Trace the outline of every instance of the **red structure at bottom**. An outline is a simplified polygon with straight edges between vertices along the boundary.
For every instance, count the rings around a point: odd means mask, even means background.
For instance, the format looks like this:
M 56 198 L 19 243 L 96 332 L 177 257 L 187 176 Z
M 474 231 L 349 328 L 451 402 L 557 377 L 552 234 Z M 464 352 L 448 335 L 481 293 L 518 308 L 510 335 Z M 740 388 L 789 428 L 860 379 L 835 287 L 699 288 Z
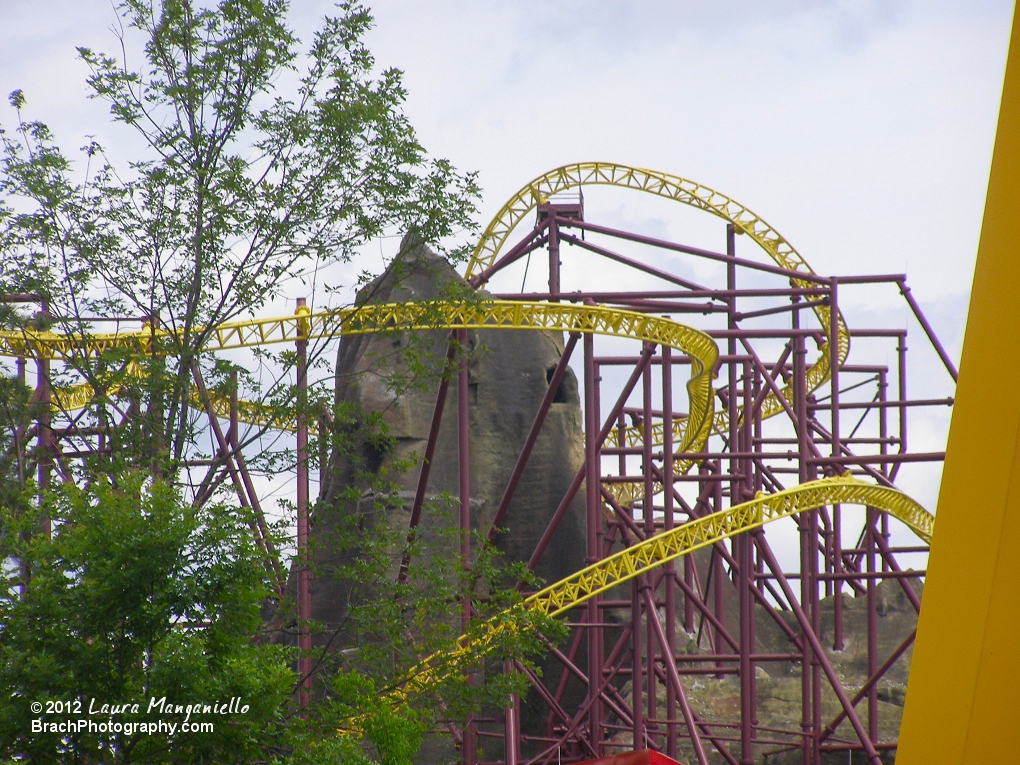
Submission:
M 578 765 L 682 765 L 676 761 L 654 750 L 644 749 L 614 755 L 598 759 L 584 761 Z

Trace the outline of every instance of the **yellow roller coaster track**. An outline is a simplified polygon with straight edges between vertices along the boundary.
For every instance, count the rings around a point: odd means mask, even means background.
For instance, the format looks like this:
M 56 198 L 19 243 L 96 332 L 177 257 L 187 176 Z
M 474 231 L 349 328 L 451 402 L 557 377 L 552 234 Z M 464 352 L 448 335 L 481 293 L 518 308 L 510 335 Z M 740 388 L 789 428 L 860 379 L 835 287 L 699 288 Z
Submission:
M 714 364 L 717 353 L 714 341 L 705 333 L 670 320 L 630 311 L 602 307 L 555 303 L 495 300 L 472 303 L 433 301 L 370 305 L 315 313 L 304 311 L 289 316 L 222 323 L 212 330 L 209 341 L 200 351 L 209 352 L 307 340 L 386 332 L 452 329 L 515 329 L 554 330 L 612 335 L 668 345 Z M 80 359 L 86 356 L 96 357 L 115 347 L 148 355 L 174 354 L 177 334 L 168 330 L 128 332 L 90 335 L 83 337 L 27 331 L 0 331 L 0 355 L 11 357 L 65 359 Z
M 394 304 L 315 313 L 302 309 L 292 316 L 224 323 L 214 330 L 204 351 L 213 351 L 377 331 L 452 328 L 498 328 L 590 331 L 681 345 L 643 335 L 641 315 L 601 308 L 597 317 L 590 308 L 560 304 L 496 302 L 471 306 L 435 303 Z M 559 167 L 533 180 L 514 195 L 488 224 L 464 272 L 467 277 L 491 266 L 514 226 L 535 207 L 559 192 L 586 185 L 605 185 L 638 190 L 668 198 L 719 216 L 753 239 L 780 266 L 794 272 L 814 273 L 795 249 L 772 227 L 742 204 L 701 184 L 671 174 L 610 163 L 581 163 Z M 50 333 L 0 332 L 0 354 L 57 358 L 82 354 L 82 338 Z M 128 347 L 140 353 L 173 353 L 176 337 L 172 332 L 147 328 L 141 332 L 92 335 L 85 339 L 84 352 L 96 356 L 113 347 Z M 256 402 L 239 401 L 238 407 L 241 420 L 262 426 L 288 430 L 293 426 Z M 94 393 L 87 383 L 55 391 L 54 407 L 69 411 L 85 406 Z M 674 440 L 680 451 L 702 448 L 708 432 L 688 433 L 689 418 L 678 418 L 673 422 Z M 806 388 L 813 391 L 830 377 L 830 356 L 824 344 L 817 360 L 806 372 Z M 643 428 L 628 427 L 610 432 L 606 445 L 641 446 Z M 632 502 L 642 492 L 627 483 L 612 483 L 605 486 L 620 503 Z M 849 353 L 849 335 L 841 316 L 836 316 L 838 359 L 842 363 Z M 762 419 L 778 414 L 784 406 L 771 392 L 761 403 Z M 831 311 L 816 306 L 814 310 L 827 337 L 831 326 Z M 695 411 L 703 391 L 690 389 L 692 412 L 704 431 L 703 411 Z M 718 433 L 728 430 L 729 412 L 715 412 L 712 425 Z M 229 401 L 212 395 L 213 411 L 224 417 L 229 414 Z M 662 421 L 651 426 L 653 444 L 662 445 Z M 696 371 L 690 384 L 707 382 L 707 376 Z M 675 467 L 682 473 L 693 463 L 688 459 Z M 787 386 L 782 392 L 788 401 L 792 393 Z M 800 286 L 810 286 L 810 282 L 792 280 Z M 701 372 L 712 369 L 713 360 Z
M 698 450 L 707 440 L 713 421 L 712 371 L 718 356 L 717 346 L 706 333 L 671 320 L 624 310 L 560 303 L 488 301 L 476 304 L 428 302 L 370 305 L 336 311 L 311 313 L 306 310 L 287 317 L 225 323 L 216 327 L 203 351 L 216 351 L 300 340 L 396 331 L 448 329 L 511 329 L 554 330 L 608 335 L 631 338 L 676 349 L 691 357 L 692 373 L 687 386 L 691 413 L 677 428 L 677 447 L 679 451 Z M 0 350 L 4 355 L 67 358 L 84 354 L 99 355 L 113 348 L 125 348 L 146 354 L 172 354 L 177 336 L 166 330 L 91 336 L 82 350 L 79 339 L 54 333 L 0 332 Z M 68 406 L 86 401 L 92 387 L 81 385 L 57 396 L 58 403 Z M 243 413 L 259 421 L 266 416 L 254 405 L 248 405 Z
M 864 483 L 848 476 L 838 476 L 809 482 L 769 495 L 760 494 L 752 500 L 703 517 L 658 534 L 587 567 L 528 597 L 518 608 L 555 617 L 582 604 L 591 598 L 668 562 L 741 533 L 753 530 L 771 522 L 832 504 L 855 505 L 877 508 L 899 519 L 927 544 L 934 528 L 934 517 L 914 500 L 896 489 Z M 473 660 L 484 654 L 502 633 L 517 628 L 518 621 L 511 610 L 484 623 L 480 636 L 448 652 L 439 653 L 424 660 L 411 671 L 397 692 L 399 696 L 415 694 L 464 667 L 465 658 Z
M 681 177 L 657 171 L 604 162 L 586 162 L 562 166 L 539 176 L 523 187 L 505 203 L 485 229 L 467 265 L 465 279 L 477 275 L 494 264 L 499 252 L 518 223 L 535 208 L 559 193 L 584 186 L 601 185 L 637 190 L 672 200 L 708 212 L 733 224 L 737 231 L 752 238 L 778 266 L 791 271 L 814 275 L 813 271 L 789 242 L 759 216 L 740 203 L 706 186 Z M 817 388 L 830 378 L 830 362 L 827 345 L 822 345 L 818 360 L 806 372 L 806 384 L 809 391 Z M 838 360 L 841 365 L 849 354 L 849 334 L 841 315 L 836 315 Z M 779 413 L 783 408 L 777 397 L 770 392 L 761 404 L 761 417 L 766 418 Z M 640 445 L 643 439 L 641 428 L 626 428 L 623 440 L 627 446 Z M 830 330 L 830 310 L 815 306 L 814 311 L 827 337 Z M 724 411 L 715 414 L 716 432 L 727 433 L 729 414 Z M 655 423 L 652 435 L 655 444 L 662 444 L 662 423 Z M 816 283 L 792 277 L 792 282 L 799 287 L 812 287 Z M 675 420 L 676 441 L 682 437 L 683 420 Z M 618 434 L 614 431 L 607 440 L 609 446 L 618 446 Z M 782 391 L 787 400 L 792 399 L 792 391 L 788 387 Z
M 296 423 L 292 413 L 282 414 L 276 412 L 270 407 L 259 402 L 236 400 L 238 419 L 243 422 L 278 431 L 295 431 Z M 88 381 L 63 387 L 52 388 L 51 409 L 56 412 L 71 412 L 80 410 L 90 405 L 95 399 L 96 393 L 94 388 Z M 213 390 L 207 390 L 214 414 L 223 419 L 228 419 L 231 415 L 231 399 Z M 141 379 L 145 371 L 137 364 L 131 361 L 119 376 L 130 378 Z M 190 391 L 190 402 L 193 407 L 204 408 L 204 403 L 197 389 L 193 386 Z M 115 396 L 124 394 L 126 386 L 114 383 L 106 388 L 107 395 Z M 309 422 L 308 429 L 313 434 L 318 431 L 315 422 Z
M 733 224 L 737 230 L 751 237 L 778 265 L 793 272 L 815 274 L 802 257 L 774 228 L 742 204 L 704 185 L 670 174 L 612 163 L 569 164 L 539 176 L 516 193 L 488 224 L 467 265 L 466 278 L 492 265 L 511 231 L 526 214 L 557 193 L 586 185 L 604 185 L 639 190 L 707 211 Z M 365 307 L 312 314 L 304 310 L 292 316 L 225 323 L 215 329 L 205 350 L 212 351 L 339 335 L 342 324 L 345 335 L 379 330 L 378 312 L 386 306 Z M 82 337 L 30 332 L 0 332 L 0 355 L 60 358 L 86 353 L 94 356 L 114 347 L 128 347 L 140 353 L 173 353 L 175 334 L 147 329 L 140 332 L 99 334 Z M 443 318 L 432 313 L 430 322 L 421 321 L 433 308 L 409 316 L 394 305 L 394 315 L 386 318 L 391 328 L 399 330 L 462 326 L 455 315 L 460 306 L 447 306 Z M 814 390 L 830 378 L 830 360 L 826 345 L 821 346 L 818 360 L 805 372 L 807 390 Z M 91 386 L 79 385 L 58 394 L 56 405 L 66 410 L 80 409 L 90 398 Z M 290 428 L 252 402 L 239 403 L 243 419 L 255 424 Z M 644 438 L 642 428 L 626 427 L 622 437 L 617 429 L 607 436 L 608 446 L 639 446 Z M 839 364 L 844 362 L 849 352 L 849 335 L 841 315 L 835 316 Z M 770 392 L 761 403 L 762 419 L 778 414 L 784 408 L 778 398 Z M 499 327 L 561 329 L 568 327 L 505 322 L 502 316 L 494 321 Z M 674 443 L 686 442 L 687 419 L 674 419 Z M 827 338 L 831 324 L 831 311 L 815 306 L 815 312 Z M 727 432 L 729 412 L 715 412 L 713 425 L 716 432 Z M 652 443 L 663 444 L 662 422 L 652 423 Z M 629 495 L 621 483 L 611 489 L 625 502 Z M 793 393 L 787 386 L 782 392 L 788 401 Z M 792 279 L 799 286 L 811 286 L 810 282 Z M 225 401 L 216 410 L 227 411 Z

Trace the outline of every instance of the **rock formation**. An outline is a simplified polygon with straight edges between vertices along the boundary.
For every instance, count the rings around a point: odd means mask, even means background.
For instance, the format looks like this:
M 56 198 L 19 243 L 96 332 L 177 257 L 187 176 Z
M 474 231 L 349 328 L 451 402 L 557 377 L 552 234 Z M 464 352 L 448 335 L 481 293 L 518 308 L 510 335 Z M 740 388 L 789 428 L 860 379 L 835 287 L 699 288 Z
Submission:
M 473 528 L 487 530 L 564 347 L 560 332 L 490 330 L 468 332 L 469 413 L 470 421 L 469 442 Z M 439 382 L 448 347 L 447 330 L 396 332 L 342 338 L 336 365 L 336 400 L 366 412 L 380 413 L 389 435 L 396 440 L 396 450 L 382 459 L 374 453 L 370 438 L 358 446 L 361 466 L 374 474 L 400 460 L 413 460 L 415 467 L 395 477 L 402 497 L 405 528 L 427 441 Z M 497 546 L 510 561 L 526 560 L 545 529 L 551 515 L 583 460 L 580 409 L 576 378 L 568 368 L 508 511 Z M 447 261 L 405 237 L 400 254 L 382 276 L 362 289 L 358 301 L 380 303 L 432 300 L 448 297 L 468 286 Z M 585 555 L 583 493 L 563 520 L 537 573 L 552 582 L 581 567 Z M 438 442 L 430 473 L 428 493 L 433 496 L 444 493 L 458 497 L 457 387 L 455 379 L 450 385 Z M 320 497 L 328 503 L 351 485 L 368 492 L 367 476 L 359 476 L 350 454 L 333 454 Z M 313 596 L 313 617 L 327 625 L 334 621 L 335 607 L 322 582 Z M 427 527 L 431 520 L 423 516 L 422 524 Z
M 329 540 L 338 514 L 385 515 L 389 529 L 406 532 L 449 345 L 449 331 L 440 329 L 423 332 L 391 332 L 342 338 L 337 358 L 335 399 L 339 408 L 381 419 L 396 447 L 380 453 L 372 434 L 353 425 L 330 456 L 320 491 L 319 513 L 311 518 L 310 543 L 315 569 L 326 572 L 340 560 Z M 563 350 L 563 335 L 557 332 L 491 330 L 467 332 L 471 524 L 483 534 L 488 528 Z M 495 545 L 508 562 L 527 560 L 583 461 L 582 421 L 576 377 L 567 369 L 507 513 Z M 358 304 L 436 300 L 470 296 L 470 288 L 447 261 L 405 237 L 400 254 L 383 274 L 359 292 Z M 434 542 L 457 524 L 459 482 L 457 425 L 458 409 L 457 380 L 450 381 L 440 432 L 430 471 L 427 502 L 417 534 Z M 562 520 L 536 572 L 546 582 L 556 581 L 583 566 L 585 551 L 583 488 Z M 358 595 L 348 583 L 325 575 L 314 578 L 312 586 L 312 617 L 322 628 L 315 642 L 340 649 L 351 644 L 344 625 L 349 599 Z M 445 761 L 456 755 L 447 739 L 428 743 L 418 759 L 424 762 Z M 371 485 L 382 475 L 397 485 L 381 504 Z M 447 534 L 439 549 L 452 560 L 460 554 L 456 541 Z M 402 471 L 392 469 L 401 463 L 414 466 Z M 523 711 L 527 725 L 528 703 Z

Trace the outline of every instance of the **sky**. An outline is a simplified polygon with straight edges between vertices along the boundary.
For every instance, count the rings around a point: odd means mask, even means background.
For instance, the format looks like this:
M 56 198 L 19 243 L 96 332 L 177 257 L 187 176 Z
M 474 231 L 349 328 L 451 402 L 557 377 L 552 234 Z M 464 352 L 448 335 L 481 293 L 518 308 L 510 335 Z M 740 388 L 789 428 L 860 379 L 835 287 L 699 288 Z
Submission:
M 367 41 L 380 66 L 403 69 L 409 95 L 405 109 L 427 151 L 479 176 L 483 224 L 518 187 L 545 171 L 568 162 L 606 160 L 664 171 L 703 183 L 748 206 L 779 230 L 820 274 L 903 273 L 951 352 L 958 358 L 992 147 L 1012 5 L 1006 0 L 535 0 L 379 0 L 371 6 L 377 23 Z M 110 26 L 117 20 L 109 0 L 0 0 L 0 91 L 24 90 L 28 116 L 50 123 L 60 144 L 77 149 L 88 135 L 111 135 L 104 105 L 86 99 L 85 66 L 75 58 L 75 45 L 117 52 Z M 721 249 L 721 228 L 706 228 L 670 205 L 635 193 L 605 190 L 585 194 L 589 221 Z M 850 290 L 840 303 L 862 323 L 906 324 L 906 309 L 893 289 Z M 291 24 L 305 42 L 332 4 L 318 0 L 292 0 Z M 919 423 L 923 438 L 937 449 L 948 419 Z M 369 259 L 393 252 L 396 241 L 381 241 Z M 13 125 L 13 111 L 0 104 L 0 125 Z M 595 286 L 597 274 L 578 274 L 579 286 Z
M 931 303 L 967 293 L 973 264 L 1006 50 L 1011 4 L 1006 0 L 720 0 L 716 2 L 569 0 L 379 0 L 371 7 L 377 22 L 368 42 L 380 65 L 402 68 L 409 94 L 406 110 L 426 149 L 465 170 L 477 170 L 483 191 L 480 220 L 487 220 L 514 191 L 544 171 L 572 161 L 605 160 L 666 171 L 710 186 L 750 207 L 786 236 L 818 272 L 826 274 L 906 272 L 918 298 Z M 74 55 L 77 44 L 116 53 L 111 27 L 116 19 L 110 0 L 0 0 L 0 92 L 24 89 L 29 115 L 49 123 L 63 145 L 77 149 L 87 135 L 112 135 L 102 103 L 86 101 L 85 66 Z M 670 210 L 631 193 L 607 194 L 601 218 L 676 235 Z M 290 22 L 305 41 L 333 4 L 319 0 L 293 0 Z M 13 113 L 3 105 L 0 124 L 12 124 Z

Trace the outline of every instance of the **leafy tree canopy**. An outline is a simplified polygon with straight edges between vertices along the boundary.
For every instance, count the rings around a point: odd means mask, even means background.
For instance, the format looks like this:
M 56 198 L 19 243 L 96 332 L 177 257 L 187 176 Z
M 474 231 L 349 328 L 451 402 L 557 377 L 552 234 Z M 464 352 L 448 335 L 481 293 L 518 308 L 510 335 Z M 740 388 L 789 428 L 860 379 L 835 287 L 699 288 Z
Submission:
M 459 174 L 446 160 L 430 160 L 400 108 L 406 95 L 399 70 L 375 71 L 373 59 L 361 40 L 372 22 L 368 10 L 354 2 L 339 2 L 338 15 L 326 18 L 305 52 L 286 25 L 286 0 L 222 0 L 213 8 L 188 0 L 126 0 L 119 7 L 128 29 L 123 51 L 134 34 L 144 38 L 144 65 L 133 69 L 126 60 L 83 48 L 78 53 L 93 71 L 88 80 L 95 98 L 108 102 L 114 120 L 141 138 L 145 151 L 126 167 L 115 167 L 99 141 L 89 141 L 76 170 L 44 124 L 21 117 L 27 97 L 19 90 L 9 97 L 19 116 L 15 130 L 0 132 L 0 291 L 44 295 L 54 328 L 84 336 L 95 330 L 94 317 L 146 316 L 175 333 L 175 356 L 165 375 L 149 369 L 149 392 L 160 397 L 160 423 L 149 423 L 170 471 L 184 456 L 192 437 L 188 388 L 192 365 L 218 323 L 257 311 L 281 293 L 283 284 L 320 266 L 348 261 L 361 245 L 385 232 L 415 230 L 422 241 L 436 243 L 470 225 L 477 191 L 473 174 Z M 113 352 L 100 359 L 76 361 L 77 372 L 103 390 L 114 386 L 126 362 Z M 280 82 L 295 82 L 292 92 L 280 92 Z
M 227 454 L 202 452 L 195 382 L 202 373 L 214 394 L 257 394 L 266 420 L 294 419 L 295 406 L 314 407 L 294 394 L 292 353 L 262 354 L 276 378 L 260 382 L 245 365 L 212 358 L 202 351 L 218 324 L 263 310 L 292 281 L 323 265 L 348 262 L 361 246 L 382 234 L 414 230 L 415 240 L 439 246 L 473 224 L 476 178 L 426 154 L 401 109 L 405 96 L 399 70 L 378 71 L 363 41 L 372 19 L 356 1 L 340 2 L 305 48 L 288 27 L 286 0 L 123 0 L 118 7 L 124 30 L 118 56 L 80 48 L 93 96 L 108 103 L 115 127 L 132 132 L 144 150 L 120 167 L 105 149 L 118 135 L 88 141 L 77 163 L 62 151 L 45 123 L 25 117 L 31 101 L 19 90 L 9 96 L 17 124 L 0 132 L 0 295 L 27 295 L 41 310 L 29 315 L 22 304 L 0 303 L 3 329 L 61 331 L 83 352 L 94 334 L 127 317 L 146 317 L 148 328 L 172 331 L 169 352 L 149 357 L 117 347 L 95 354 L 75 352 L 59 363 L 29 360 L 30 373 L 53 388 L 80 386 L 90 397 L 83 410 L 52 412 L 31 394 L 23 369 L 0 380 L 0 549 L 6 584 L 0 591 L 0 752 L 14 759 L 44 762 L 409 762 L 436 715 L 467 715 L 483 701 L 506 700 L 513 678 L 475 692 L 465 678 L 478 665 L 453 667 L 443 694 L 396 705 L 378 702 L 422 655 L 449 644 L 464 603 L 484 617 L 519 600 L 495 558 L 485 552 L 469 572 L 418 547 L 405 582 L 391 576 L 408 549 L 381 524 L 337 525 L 336 545 L 351 552 L 336 574 L 368 594 L 349 610 L 358 650 L 321 658 L 322 685 L 313 707 L 298 715 L 294 650 L 275 641 L 266 626 L 278 593 L 268 549 L 283 543 L 279 528 L 265 527 L 263 542 L 252 539 L 253 509 L 216 490 Z M 250 709 L 215 723 L 215 733 L 167 736 L 122 731 L 31 731 L 31 702 L 142 703 L 165 697 L 172 704 L 243 699 Z M 43 437 L 54 413 L 85 433 L 77 460 L 54 462 Z M 501 657 L 517 657 L 540 646 L 536 630 L 501 634 L 496 647 Z M 195 488 L 188 465 L 213 463 L 202 486 Z M 265 433 L 265 427 L 232 444 L 239 455 Z M 153 720 L 144 710 L 115 718 L 122 722 Z M 379 485 L 376 513 L 385 510 L 388 487 Z M 139 66 L 128 62 L 135 45 L 143 53 Z M 342 429 L 336 428 L 331 446 L 342 449 Z

